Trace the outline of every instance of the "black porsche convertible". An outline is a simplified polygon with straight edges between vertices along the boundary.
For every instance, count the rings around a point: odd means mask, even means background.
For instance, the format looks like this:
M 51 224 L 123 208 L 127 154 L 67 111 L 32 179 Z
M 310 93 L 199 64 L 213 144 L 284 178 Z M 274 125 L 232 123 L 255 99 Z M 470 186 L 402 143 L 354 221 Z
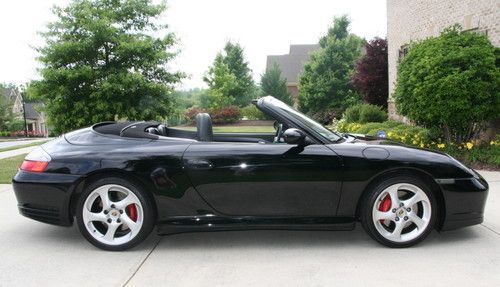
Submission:
M 253 102 L 257 107 L 275 121 L 275 133 L 214 133 L 210 116 L 204 112 L 196 115 L 196 130 L 169 127 L 157 122 L 104 122 L 68 133 L 39 147 L 28 155 L 12 181 L 21 215 L 55 225 L 70 226 L 75 220 L 84 237 L 97 247 L 108 250 L 123 250 L 133 247 L 145 239 L 156 225 L 159 235 L 197 231 L 263 229 L 352 230 L 359 221 L 373 239 L 389 247 L 409 247 L 421 241 L 434 229 L 447 230 L 481 223 L 489 185 L 479 174 L 445 153 L 412 147 L 382 138 L 333 132 L 269 95 Z

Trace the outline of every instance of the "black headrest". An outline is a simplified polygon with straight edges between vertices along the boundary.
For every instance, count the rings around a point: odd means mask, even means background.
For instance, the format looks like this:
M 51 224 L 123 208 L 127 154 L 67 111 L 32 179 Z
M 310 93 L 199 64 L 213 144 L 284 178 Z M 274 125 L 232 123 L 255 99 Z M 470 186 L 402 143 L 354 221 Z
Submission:
M 200 141 L 211 141 L 213 140 L 213 136 L 212 123 L 210 115 L 206 113 L 199 113 L 196 115 L 197 135 L 197 140 Z

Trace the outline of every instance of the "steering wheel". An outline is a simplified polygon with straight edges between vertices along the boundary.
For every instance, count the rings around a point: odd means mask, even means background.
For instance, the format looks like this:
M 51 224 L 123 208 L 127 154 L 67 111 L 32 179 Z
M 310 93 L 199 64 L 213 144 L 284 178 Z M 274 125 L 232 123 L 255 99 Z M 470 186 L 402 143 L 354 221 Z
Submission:
M 276 132 L 273 143 L 279 143 L 280 140 L 282 135 L 283 129 L 283 124 L 279 123 L 276 120 L 274 123 L 274 127 L 276 130 Z

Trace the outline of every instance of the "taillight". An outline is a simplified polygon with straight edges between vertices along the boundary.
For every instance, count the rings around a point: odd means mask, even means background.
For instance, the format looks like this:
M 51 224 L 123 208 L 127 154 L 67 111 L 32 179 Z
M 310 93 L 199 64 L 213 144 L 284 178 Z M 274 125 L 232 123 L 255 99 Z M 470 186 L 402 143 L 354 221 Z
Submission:
M 25 157 L 25 159 L 21 165 L 20 168 L 21 170 L 33 172 L 41 172 L 45 171 L 46 168 L 51 160 L 51 159 L 50 155 L 45 152 L 41 147 L 37 147 Z
M 20 167 L 21 170 L 33 172 L 43 172 L 47 166 L 48 164 L 48 162 L 44 161 L 38 161 L 24 160 Z

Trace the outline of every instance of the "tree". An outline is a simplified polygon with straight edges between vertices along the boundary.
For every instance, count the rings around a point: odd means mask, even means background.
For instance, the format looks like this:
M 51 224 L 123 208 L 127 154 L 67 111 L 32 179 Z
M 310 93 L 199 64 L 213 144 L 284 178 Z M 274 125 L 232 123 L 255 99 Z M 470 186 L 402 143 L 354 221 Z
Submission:
M 286 79 L 282 77 L 281 70 L 278 64 L 274 62 L 274 65 L 264 73 L 261 77 L 261 84 L 260 82 L 261 94 L 264 96 L 270 95 L 288 104 L 293 104 L 292 99 L 290 94 L 287 90 L 286 83 Z
M 56 133 L 60 133 L 96 122 L 125 118 L 130 119 L 160 119 L 165 117 L 174 109 L 170 95 L 174 84 L 181 80 L 183 74 L 169 71 L 165 66 L 177 53 L 170 51 L 175 43 L 175 36 L 167 31 L 167 26 L 158 24 L 156 20 L 165 10 L 165 4 L 154 5 L 151 0 L 73 0 L 66 8 L 57 7 L 52 10 L 59 19 L 48 25 L 48 30 L 42 34 L 46 42 L 45 46 L 36 48 L 40 55 L 39 60 L 43 66 L 40 72 L 42 80 L 33 82 L 27 90 L 30 95 L 45 102 L 48 117 Z
M 375 38 L 365 44 L 364 47 L 366 53 L 360 58 L 356 64 L 355 71 L 351 79 L 354 86 L 356 88 L 362 93 L 364 101 L 371 104 L 382 106 L 387 110 L 388 90 L 388 65 L 387 42 L 385 39 Z
M 10 100 L 8 96 L 7 92 L 8 93 L 10 89 L 16 89 L 15 85 L 10 84 L 6 84 L 0 83 L 0 131 L 4 131 L 8 130 L 10 125 L 11 125 L 14 120 L 14 116 L 12 110 L 13 103 L 11 99 Z
M 221 107 L 235 104 L 240 107 L 247 105 L 252 99 L 255 94 L 256 88 L 252 77 L 251 70 L 248 66 L 248 62 L 245 62 L 242 47 L 238 44 L 234 44 L 229 41 L 226 44 L 222 52 L 218 53 L 212 65 L 203 80 L 208 84 L 212 102 L 211 107 Z
M 396 104 L 399 112 L 417 123 L 430 128 L 440 128 L 447 141 L 463 142 L 477 137 L 488 121 L 498 118 L 500 107 L 500 69 L 495 63 L 496 59 L 495 48 L 485 35 L 472 32 L 462 32 L 459 24 L 444 30 L 439 37 L 428 38 L 411 44 L 408 53 L 399 64 L 395 94 Z
M 320 39 L 320 49 L 312 54 L 310 60 L 305 64 L 303 72 L 299 80 L 299 102 L 301 107 L 305 112 L 314 113 L 320 112 L 331 109 L 337 109 L 343 111 L 346 107 L 359 100 L 359 96 L 354 89 L 350 80 L 353 70 L 356 61 L 360 55 L 363 41 L 360 37 L 349 33 L 348 29 L 350 22 L 346 15 L 339 18 L 334 18 L 333 26 L 329 28 L 327 35 Z

